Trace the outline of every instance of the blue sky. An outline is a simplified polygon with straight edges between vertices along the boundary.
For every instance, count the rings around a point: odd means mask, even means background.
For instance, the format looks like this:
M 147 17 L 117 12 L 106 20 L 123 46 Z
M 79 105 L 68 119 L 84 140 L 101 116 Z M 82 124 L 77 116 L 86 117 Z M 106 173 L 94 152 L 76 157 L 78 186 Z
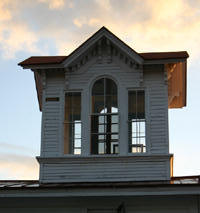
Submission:
M 0 130 L 0 179 L 38 179 L 38 165 L 34 157 L 40 153 L 40 143 L 41 113 L 38 106 L 33 74 L 30 70 L 24 70 L 16 64 L 30 56 L 35 55 L 67 55 L 91 35 L 104 25 L 125 42 L 134 49 L 139 52 L 160 51 L 173 51 L 186 50 L 190 55 L 188 62 L 188 70 L 187 107 L 182 109 L 170 110 L 169 115 L 170 147 L 170 152 L 174 154 L 174 175 L 195 175 L 200 174 L 200 157 L 199 152 L 200 148 L 199 135 L 200 81 L 200 64 L 199 60 L 200 54 L 200 1 L 190 0 L 157 0 L 156 5 L 154 0 L 144 0 L 142 5 L 140 0 L 124 0 L 122 5 L 122 0 L 34 0 L 25 0 L 22 5 L 20 0 L 0 0 L 0 89 L 1 93 Z

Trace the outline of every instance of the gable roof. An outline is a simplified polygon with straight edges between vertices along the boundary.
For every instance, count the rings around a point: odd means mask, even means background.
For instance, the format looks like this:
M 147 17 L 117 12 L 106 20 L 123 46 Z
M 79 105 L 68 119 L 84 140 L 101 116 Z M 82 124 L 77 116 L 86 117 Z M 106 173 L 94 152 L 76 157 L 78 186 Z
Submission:
M 25 69 L 39 70 L 42 69 L 59 69 L 64 70 L 69 67 L 73 64 L 73 62 L 87 51 L 89 52 L 99 41 L 105 41 L 109 43 L 113 46 L 118 50 L 122 51 L 122 54 L 126 54 L 127 57 L 135 62 L 139 65 L 158 64 L 163 64 L 167 73 L 167 80 L 170 86 L 172 87 L 168 87 L 169 93 L 168 92 L 169 101 L 168 99 L 169 108 L 177 108 L 181 107 L 186 106 L 186 87 L 187 69 L 187 65 L 186 60 L 189 56 L 186 51 L 172 52 L 154 52 L 138 53 L 121 40 L 106 28 L 102 27 L 77 48 L 73 52 L 67 56 L 33 56 L 17 64 L 21 66 Z M 39 103 L 40 109 L 41 111 L 42 107 L 41 103 L 42 101 L 42 83 L 41 76 L 34 72 Z M 176 89 L 182 95 L 177 95 Z M 176 84 L 177 81 L 180 81 L 180 85 Z M 178 85 L 176 88 L 171 85 Z
M 112 43 L 118 47 L 128 55 L 140 64 L 143 62 L 143 58 L 133 49 L 120 39 L 114 34 L 105 27 L 104 26 L 101 28 L 84 42 L 69 55 L 68 56 L 64 62 L 65 65 L 67 65 L 72 62 L 75 58 L 79 56 L 88 49 L 99 40 L 104 37 L 105 37 L 111 41 Z
M 68 58 L 70 56 L 33 56 L 17 64 L 23 67 L 25 65 L 35 65 L 54 64 L 60 64 Z M 185 59 L 189 57 L 188 53 L 185 51 L 180 51 L 178 52 L 157 52 L 141 53 L 137 53 L 145 60 L 153 60 L 178 59 Z
M 39 65 L 62 64 L 66 66 L 78 57 L 88 49 L 101 38 L 104 37 L 108 38 L 114 44 L 124 51 L 131 57 L 135 59 L 139 64 L 141 64 L 146 60 L 156 60 L 177 59 L 185 59 L 189 57 L 188 53 L 186 51 L 174 52 L 156 52 L 138 53 L 115 35 L 105 27 L 104 26 L 101 28 L 71 53 L 67 56 L 33 56 L 23 61 L 18 64 L 24 68 L 27 66 L 35 65 Z

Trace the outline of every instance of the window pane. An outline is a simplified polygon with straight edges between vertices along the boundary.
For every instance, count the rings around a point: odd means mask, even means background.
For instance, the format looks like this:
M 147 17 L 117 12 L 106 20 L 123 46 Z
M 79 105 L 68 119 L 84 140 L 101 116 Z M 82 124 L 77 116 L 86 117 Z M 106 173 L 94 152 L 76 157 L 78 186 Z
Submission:
M 145 117 L 145 96 L 144 91 L 140 90 L 136 91 L 129 91 L 128 96 L 128 119 L 129 119 L 128 123 L 128 127 L 129 133 L 128 131 L 129 139 L 129 147 L 130 147 L 129 151 L 133 153 L 137 153 L 146 152 L 146 146 L 145 139 L 146 135 L 145 124 L 146 126 Z
M 105 83 L 106 89 L 106 95 L 117 95 L 117 86 L 113 80 L 109 79 L 105 79 L 105 81 L 106 85 Z
M 118 133 L 118 124 L 112 124 L 111 132 L 114 133 Z
M 113 142 L 111 148 L 111 153 L 114 154 L 118 154 L 118 142 Z
M 99 97 L 99 95 L 103 96 L 104 94 L 104 86 L 105 86 L 104 82 L 104 78 L 101 79 L 96 81 L 94 85 L 93 86 L 92 93 L 93 97 L 94 95 L 98 95 Z
M 112 113 L 116 112 L 116 113 L 118 112 L 117 103 L 117 97 L 116 95 L 110 96 L 112 95 L 107 95 L 106 97 L 105 95 L 106 101 L 105 106 L 107 110 L 107 113 Z
M 99 143 L 98 146 L 98 154 L 105 154 L 105 143 Z
M 118 115 L 112 115 L 112 123 L 118 123 Z
M 98 116 L 99 120 L 99 124 L 104 124 L 106 122 L 105 117 L 106 116 Z
M 76 155 L 80 155 L 81 153 L 81 149 L 74 149 L 74 154 Z
M 98 133 L 104 133 L 106 130 L 105 131 L 106 127 L 105 125 L 99 125 L 99 129 Z
M 102 111 L 102 109 L 103 111 L 105 107 L 104 102 L 104 96 L 92 96 L 92 112 L 95 113 L 101 113 Z
M 81 139 L 75 139 L 74 147 L 76 148 L 80 148 L 81 146 Z
M 118 140 L 119 138 L 118 134 L 112 134 L 111 137 L 112 140 Z
M 98 133 L 99 129 L 98 127 L 99 121 L 98 123 L 99 117 L 98 115 L 92 115 L 91 118 L 91 133 Z
M 146 118 L 145 117 L 145 111 L 144 96 L 144 91 L 137 91 L 137 118 L 142 119 Z
M 136 91 L 129 91 L 128 96 L 128 114 L 129 120 L 136 118 Z
M 80 147 L 81 149 L 81 93 L 79 92 L 70 92 L 65 94 L 65 113 L 64 132 L 64 154 L 75 154 L 78 152 L 74 150 L 77 148 L 75 147 L 79 147 L 79 153 L 81 152 Z

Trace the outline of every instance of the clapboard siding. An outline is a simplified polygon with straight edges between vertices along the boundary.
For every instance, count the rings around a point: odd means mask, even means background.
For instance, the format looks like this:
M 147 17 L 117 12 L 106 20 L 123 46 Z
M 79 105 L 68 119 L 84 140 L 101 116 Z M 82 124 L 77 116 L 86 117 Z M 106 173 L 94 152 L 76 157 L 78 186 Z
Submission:
M 61 118 L 61 95 L 63 90 L 64 84 L 64 75 L 63 73 L 53 72 L 47 72 L 46 75 L 46 84 L 44 92 L 43 114 L 43 122 L 42 127 L 43 125 L 42 144 L 42 150 L 41 155 L 44 156 L 58 155 L 59 151 L 60 139 L 61 130 L 60 132 Z M 46 101 L 46 98 L 59 98 L 59 101 Z
M 133 87 L 138 86 L 139 78 L 139 72 L 133 68 L 131 69 L 127 66 L 126 68 L 122 68 L 117 62 L 115 59 L 112 63 L 107 63 L 103 61 L 102 63 L 98 63 L 94 60 L 93 64 L 86 70 L 84 72 L 81 70 L 76 73 L 72 73 L 70 76 L 70 88 L 68 89 L 73 89 L 88 88 L 92 85 L 88 84 L 96 77 L 104 75 L 108 75 L 112 76 L 117 79 L 120 83 L 120 84 L 125 86 L 126 87 Z
M 148 133 L 150 144 L 150 152 L 153 154 L 169 153 L 168 142 L 168 99 L 167 86 L 165 82 L 164 81 L 164 73 L 163 66 L 161 65 L 150 65 L 152 66 L 145 67 L 144 70 L 144 77 L 145 85 L 147 88 L 149 96 L 148 98 L 149 102 L 148 116 L 149 122 L 149 135 Z
M 154 180 L 167 180 L 170 178 L 169 167 L 169 157 L 161 157 L 168 153 L 168 118 L 167 112 L 168 108 L 167 97 L 167 86 L 164 81 L 164 76 L 163 67 L 159 65 L 144 67 L 143 78 L 143 83 L 141 83 L 141 74 L 139 69 L 131 68 L 114 57 L 110 64 L 105 59 L 99 64 L 94 57 L 89 63 L 78 70 L 68 74 L 68 89 L 64 91 L 65 79 L 64 73 L 58 71 L 47 73 L 46 78 L 46 85 L 44 91 L 44 99 L 53 97 L 59 98 L 59 101 L 44 101 L 43 106 L 43 127 L 41 157 L 49 157 L 49 162 L 40 162 L 41 166 L 41 171 L 40 180 L 44 182 L 62 181 L 66 182 L 93 181 Z M 113 79 L 116 83 L 118 87 L 118 102 L 120 122 L 119 131 L 120 138 L 119 145 L 120 152 L 118 157 L 114 158 L 107 156 L 103 158 L 95 158 L 90 155 L 90 139 L 91 89 L 94 82 L 102 76 L 107 76 Z M 128 155 L 128 127 L 127 123 L 128 117 L 128 90 L 142 87 L 146 92 L 146 114 L 147 128 L 146 135 L 147 151 L 148 155 L 158 155 L 162 158 L 150 158 L 146 156 L 139 158 L 133 155 L 127 158 L 120 157 Z M 63 130 L 64 108 L 64 97 L 65 91 L 81 91 L 82 97 L 82 155 L 78 156 L 74 159 L 66 155 L 63 155 Z M 50 162 L 50 158 L 58 156 L 68 159 L 63 161 Z M 84 156 L 89 158 L 83 158 Z
M 39 158 L 39 162 L 43 165 L 43 175 L 40 181 L 43 182 L 86 182 L 90 181 L 94 182 L 103 181 L 131 181 L 154 180 L 168 180 L 169 173 L 167 165 L 170 157 L 169 155 L 163 156 L 149 156 L 138 156 L 133 157 L 129 156 L 125 157 L 112 157 L 108 156 L 104 157 L 93 157 L 93 156 L 85 158 L 83 157 L 53 158 L 49 159 Z

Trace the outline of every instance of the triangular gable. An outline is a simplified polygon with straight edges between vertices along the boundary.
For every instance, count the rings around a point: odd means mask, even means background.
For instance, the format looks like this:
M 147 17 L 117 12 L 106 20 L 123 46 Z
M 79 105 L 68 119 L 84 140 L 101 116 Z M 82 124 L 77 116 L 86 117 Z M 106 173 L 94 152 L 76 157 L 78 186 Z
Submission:
M 142 64 L 144 60 L 139 54 L 127 45 L 121 40 L 106 28 L 104 27 L 103 27 L 99 30 L 83 43 L 69 55 L 68 56 L 62 63 L 64 66 L 65 67 L 66 67 L 75 60 L 83 54 L 88 50 L 96 43 L 105 36 L 108 40 L 122 51 L 133 60 L 137 62 L 138 64 Z

